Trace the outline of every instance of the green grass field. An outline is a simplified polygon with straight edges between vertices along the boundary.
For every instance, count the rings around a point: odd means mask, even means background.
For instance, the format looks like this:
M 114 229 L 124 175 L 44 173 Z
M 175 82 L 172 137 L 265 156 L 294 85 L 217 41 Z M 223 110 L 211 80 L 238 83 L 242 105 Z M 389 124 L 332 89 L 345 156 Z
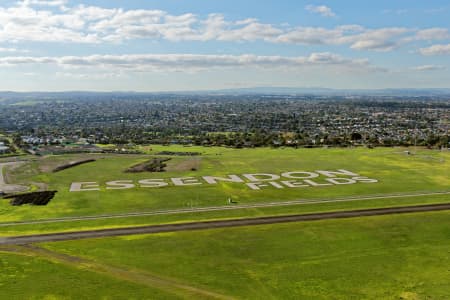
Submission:
M 446 152 L 423 150 L 414 155 L 405 155 L 402 149 L 294 149 L 244 149 L 240 150 L 220 148 L 186 148 L 190 151 L 203 150 L 199 170 L 195 171 L 185 170 L 160 173 L 140 173 L 136 174 L 124 173 L 126 168 L 150 158 L 146 156 L 107 156 L 93 163 L 86 164 L 57 173 L 43 173 L 38 171 L 39 167 L 70 161 L 74 158 L 69 156 L 49 157 L 38 161 L 34 161 L 15 170 L 14 180 L 18 183 L 25 182 L 45 183 L 49 189 L 58 189 L 58 194 L 47 207 L 11 207 L 5 202 L 0 203 L 0 211 L 3 221 L 27 220 L 67 216 L 76 216 L 181 208 L 226 205 L 229 195 L 240 204 L 293 200 L 298 199 L 332 199 L 342 197 L 404 193 L 411 193 L 449 190 L 450 182 L 450 153 Z M 197 186 L 153 188 L 136 188 L 129 190 L 108 190 L 84 192 L 68 192 L 72 182 L 94 181 L 101 184 L 113 180 L 131 180 L 135 182 L 141 179 L 181 177 L 198 177 L 208 175 L 224 176 L 228 174 L 259 173 L 269 173 L 278 174 L 289 171 L 337 170 L 346 169 L 380 181 L 375 184 L 361 184 L 307 188 L 286 188 L 281 190 L 272 187 L 254 191 L 240 183 L 221 183 L 217 185 L 202 184 Z M 174 157 L 169 163 L 173 168 L 193 158 Z M 153 153 L 163 150 L 178 151 L 187 149 L 182 147 L 154 147 Z
M 141 148 L 147 155 L 64 155 L 30 159 L 28 163 L 7 172 L 11 182 L 28 184 L 36 188 L 41 185 L 58 191 L 57 196 L 45 207 L 30 206 L 12 207 L 5 201 L 0 201 L 0 223 L 45 219 L 60 217 L 93 215 L 217 206 L 229 206 L 227 200 L 230 195 L 240 205 L 303 199 L 326 200 L 358 196 L 379 196 L 397 194 L 408 194 L 450 191 L 450 153 L 430 150 L 419 150 L 413 155 L 406 155 L 403 148 L 352 149 L 240 149 L 169 146 L 154 146 Z M 0 236 L 69 230 L 104 228 L 199 220 L 206 220 L 241 217 L 301 213 L 319 211 L 429 203 L 448 202 L 450 198 L 449 194 L 440 195 L 315 204 L 302 205 L 286 207 L 252 208 L 232 211 L 195 213 L 73 222 L 0 227 Z M 138 180 L 147 178 L 198 177 L 209 175 L 224 176 L 228 174 L 259 173 L 279 174 L 288 171 L 338 170 L 344 169 L 379 180 L 376 184 L 337 185 L 320 187 L 278 189 L 270 187 L 255 191 L 240 183 L 220 183 L 216 185 L 172 186 L 161 188 L 136 188 L 124 190 L 105 190 L 103 183 L 112 180 Z M 162 173 L 124 173 L 125 169 L 140 162 L 146 161 L 161 151 L 184 152 L 201 152 L 202 156 L 194 157 L 175 156 L 168 162 L 170 171 Z M 71 182 L 96 181 L 102 186 L 102 191 L 68 192 Z M 92 157 L 97 158 L 97 161 L 55 173 L 50 171 L 57 166 Z M 189 167 L 192 160 L 200 160 L 197 171 L 191 171 Z
M 53 251 L 95 262 L 90 273 L 94 273 L 102 266 L 108 266 L 110 279 L 100 281 L 97 277 L 93 282 L 106 284 L 120 276 L 123 281 L 121 285 L 113 285 L 111 289 L 118 292 L 114 297 L 112 291 L 102 289 L 103 284 L 91 295 L 114 299 L 121 299 L 135 279 L 135 274 L 144 274 L 177 284 L 181 284 L 200 290 L 240 299 L 447 299 L 450 294 L 449 280 L 450 216 L 448 212 L 431 213 L 335 220 L 189 232 L 109 238 L 52 243 L 41 245 Z M 44 282 L 54 277 L 53 272 L 61 269 L 61 276 L 70 276 L 71 272 L 75 272 L 67 283 L 60 280 L 53 281 L 53 292 L 35 282 L 29 282 L 35 293 L 35 299 L 40 299 L 49 294 L 69 288 L 70 284 L 79 279 L 81 273 L 86 281 L 94 275 L 78 269 L 65 262 L 55 265 L 35 259 L 24 267 L 24 262 L 7 258 L 10 270 L 29 268 L 31 277 L 37 269 L 41 269 Z M 198 299 L 198 294 L 180 294 L 176 286 L 147 282 L 150 289 L 145 299 L 165 299 L 165 293 L 192 299 Z M 3 292 L 11 290 L 11 282 L 19 282 L 19 278 L 2 276 Z M 129 270 L 126 275 L 116 274 L 117 270 Z M 162 294 L 152 294 L 151 287 L 160 290 Z M 21 289 L 17 289 L 17 295 L 28 295 Z M 20 271 L 15 271 L 18 276 L 29 278 Z M 130 296 L 141 297 L 138 290 Z
M 450 231 L 449 212 L 411 214 L 271 225 L 149 235 L 141 235 L 51 243 L 29 247 L 0 247 L 0 299 L 274 299 L 449 299 Z M 45 207 L 30 206 L 12 207 L 5 201 L 0 202 L 0 237 L 18 235 L 193 221 L 251 217 L 449 202 L 450 194 L 411 196 L 404 195 L 450 191 L 450 153 L 423 149 L 408 155 L 400 148 L 363 149 L 240 149 L 164 146 L 143 147 L 144 155 L 68 155 L 33 158 L 26 164 L 5 172 L 10 182 L 58 190 L 57 196 Z M 138 180 L 152 178 L 223 176 L 230 174 L 259 173 L 279 174 L 290 171 L 334 170 L 344 169 L 378 180 L 378 183 L 278 189 L 274 187 L 252 190 L 241 183 L 221 183 L 217 185 L 171 186 L 156 189 L 136 188 L 124 190 L 106 190 L 103 183 L 113 180 Z M 230 196 L 240 205 L 306 199 L 318 202 L 300 205 L 203 212 L 195 212 L 121 218 L 4 226 L 1 223 L 65 217 L 217 206 L 230 206 L 226 199 Z M 160 151 L 185 152 L 202 152 L 200 157 L 174 156 L 168 163 L 168 173 L 124 173 L 127 168 L 155 156 Z M 81 181 L 99 182 L 103 190 L 90 192 L 69 192 L 70 183 Z M 55 173 L 50 171 L 57 166 L 94 156 L 97 161 Z M 388 196 L 376 199 L 350 201 L 347 197 L 369 197 Z M 320 201 L 345 199 L 345 201 L 324 203 Z
M 47 300 L 66 299 L 133 299 L 137 300 L 144 299 L 178 299 L 178 297 L 157 289 L 110 277 L 106 275 L 100 274 L 81 268 L 66 265 L 31 255 L 20 255 L 8 253 L 2 253 L 0 249 L 0 299 L 18 300 L 29 299 L 43 299 Z

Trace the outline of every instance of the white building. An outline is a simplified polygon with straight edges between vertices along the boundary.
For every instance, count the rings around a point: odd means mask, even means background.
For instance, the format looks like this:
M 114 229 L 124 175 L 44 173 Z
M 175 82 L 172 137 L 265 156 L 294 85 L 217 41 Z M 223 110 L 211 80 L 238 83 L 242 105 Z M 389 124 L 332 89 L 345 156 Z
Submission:
M 5 146 L 4 142 L 0 142 L 0 154 L 10 153 L 9 152 L 10 148 L 7 146 Z

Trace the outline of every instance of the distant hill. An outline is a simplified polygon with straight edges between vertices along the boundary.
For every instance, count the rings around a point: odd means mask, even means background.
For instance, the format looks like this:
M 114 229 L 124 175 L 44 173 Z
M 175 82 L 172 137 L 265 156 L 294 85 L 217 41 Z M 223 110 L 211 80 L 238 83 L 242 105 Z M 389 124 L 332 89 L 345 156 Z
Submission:
M 213 91 L 211 91 L 216 93 L 233 94 L 288 94 L 305 95 L 309 94 L 314 95 L 338 95 L 342 96 L 349 95 L 356 95 L 361 96 L 365 95 L 388 96 L 430 96 L 437 95 L 435 96 L 450 95 L 450 89 L 439 88 L 419 89 L 334 89 L 317 87 L 307 88 L 279 87 L 255 87 L 253 88 L 228 89 Z
M 0 91 L 0 104 L 9 104 L 21 102 L 46 101 L 88 100 L 105 99 L 143 99 L 154 98 L 159 95 L 172 95 L 174 96 L 187 95 L 287 95 L 337 96 L 358 96 L 415 97 L 450 97 L 450 89 L 439 88 L 419 89 L 335 89 L 316 87 L 306 88 L 284 87 L 255 87 L 251 88 L 228 89 L 216 90 L 191 91 L 161 92 L 135 92 L 131 91 L 119 92 L 112 91 L 108 92 L 73 91 L 61 92 L 22 92 Z

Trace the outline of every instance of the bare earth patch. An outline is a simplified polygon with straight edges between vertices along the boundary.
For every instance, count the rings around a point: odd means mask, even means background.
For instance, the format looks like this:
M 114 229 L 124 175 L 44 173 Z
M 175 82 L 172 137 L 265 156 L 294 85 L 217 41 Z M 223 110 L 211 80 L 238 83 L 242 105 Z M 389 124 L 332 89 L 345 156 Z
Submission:
M 127 169 L 125 172 L 130 173 L 153 172 L 162 172 L 166 171 L 167 166 L 165 162 L 166 162 L 172 159 L 170 158 L 154 158 L 152 159 L 144 162 L 133 166 Z
M 11 184 L 7 184 L 3 175 L 4 170 L 3 170 L 5 166 L 11 167 L 10 166 L 16 167 L 21 164 L 23 163 L 21 162 L 12 162 L 10 163 L 0 163 L 0 193 L 8 193 L 6 194 L 13 193 L 27 191 L 29 187 L 19 185 Z
M 76 155 L 68 157 L 65 157 L 61 156 L 60 159 L 55 159 L 55 157 L 53 157 L 45 156 L 39 159 L 39 170 L 44 173 L 49 173 L 54 171 L 54 170 L 67 165 L 77 165 L 79 162 L 88 161 L 92 159 L 98 159 L 102 158 L 102 156 L 96 155 L 97 156 L 89 155 L 91 156 L 84 154 L 86 155 Z
M 172 172 L 194 171 L 199 170 L 201 162 L 201 158 L 199 157 L 192 157 L 177 163 L 173 163 L 168 165 L 165 171 Z
M 84 164 L 97 161 L 95 160 L 97 159 L 85 159 L 87 160 L 76 161 L 72 161 L 67 164 L 59 166 L 54 169 L 53 170 L 54 173 L 57 172 L 61 171 L 78 166 Z

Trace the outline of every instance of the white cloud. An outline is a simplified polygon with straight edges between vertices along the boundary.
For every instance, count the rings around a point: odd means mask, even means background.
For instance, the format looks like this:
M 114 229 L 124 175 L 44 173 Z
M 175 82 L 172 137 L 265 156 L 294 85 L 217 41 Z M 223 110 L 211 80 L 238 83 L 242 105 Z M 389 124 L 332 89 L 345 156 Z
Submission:
M 450 44 L 442 45 L 433 45 L 429 47 L 425 48 L 421 48 L 419 51 L 419 53 L 426 56 L 441 55 L 450 55 Z
M 388 51 L 393 50 L 401 46 L 403 40 L 399 39 L 411 30 L 405 28 L 397 28 L 384 28 L 364 31 L 364 32 L 353 36 L 347 37 L 347 40 L 352 42 L 350 47 L 353 49 L 360 50 Z
M 416 29 L 392 27 L 370 29 L 354 24 L 337 26 L 333 28 L 315 27 L 293 27 L 266 23 L 253 18 L 238 20 L 227 20 L 223 14 L 213 14 L 203 17 L 191 13 L 172 15 L 165 11 L 144 9 L 126 10 L 119 8 L 104 8 L 96 6 L 79 5 L 66 7 L 69 1 L 61 0 L 44 1 L 40 0 L 24 0 L 14 6 L 6 7 L 0 6 L 0 42 L 15 43 L 23 42 L 88 43 L 92 44 L 109 43 L 119 43 L 137 39 L 179 41 L 222 41 L 233 42 L 262 41 L 273 43 L 312 45 L 346 45 L 354 50 L 375 51 L 391 51 L 403 45 L 417 41 L 450 40 L 449 30 L 445 28 Z M 328 15 L 335 14 L 325 6 L 308 6 L 312 10 Z
M 386 9 L 382 11 L 384 12 L 382 13 L 387 14 L 393 14 L 402 15 L 407 13 L 409 11 L 406 9 L 398 9 L 396 10 Z
M 448 29 L 444 28 L 430 28 L 428 29 L 418 30 L 415 36 L 415 39 L 420 40 L 429 40 L 427 41 L 436 40 L 443 40 L 450 39 L 450 34 Z
M 425 13 L 434 14 L 446 12 L 449 8 L 450 6 L 445 6 L 441 7 L 433 8 L 425 10 Z
M 422 66 L 418 66 L 411 68 L 412 70 L 424 72 L 422 71 L 430 71 L 443 70 L 447 68 L 445 66 L 437 65 L 420 65 Z
M 317 5 L 319 6 L 312 5 L 308 5 L 304 8 L 308 11 L 314 13 L 320 14 L 321 16 L 328 17 L 335 17 L 336 15 L 332 10 L 331 8 L 324 5 Z
M 171 72 L 181 72 L 204 71 L 215 69 L 250 67 L 266 69 L 270 69 L 297 70 L 301 67 L 326 66 L 332 66 L 345 68 L 378 71 L 380 70 L 370 65 L 366 59 L 351 59 L 330 53 L 313 53 L 308 56 L 291 57 L 279 56 L 237 55 L 208 55 L 186 54 L 150 54 L 128 55 L 101 55 L 79 56 L 47 57 L 0 57 L 0 66 L 7 66 L 11 67 L 21 65 L 33 65 L 38 64 L 55 65 L 62 68 L 89 69 L 119 70 L 123 71 L 142 72 L 160 71 Z
M 317 27 L 300 27 L 295 29 L 281 35 L 276 38 L 276 42 L 286 43 L 290 43 L 311 45 L 332 44 L 339 44 L 341 43 L 340 39 L 346 34 L 346 30 L 342 29 L 329 29 Z
M 224 31 L 218 36 L 218 40 L 231 41 L 251 41 L 260 40 L 271 41 L 279 36 L 283 31 L 272 26 L 268 24 L 262 24 L 254 21 L 254 22 L 247 24 L 243 27 L 238 29 Z
M 0 47 L 0 53 L 27 53 L 30 51 L 21 49 L 5 47 Z
M 23 1 L 19 1 L 18 4 L 24 6 L 52 6 L 56 7 L 57 6 L 61 7 L 67 4 L 68 2 L 68 0 L 25 0 Z
M 347 25 L 345 26 L 341 26 L 331 29 L 316 27 L 300 27 L 283 34 L 276 38 L 276 42 L 302 44 L 311 45 L 344 45 L 349 44 L 351 49 L 359 50 L 390 51 L 402 45 L 401 37 L 410 32 L 411 30 L 404 28 L 383 28 L 371 30 L 368 30 L 358 25 Z
M 59 78 L 67 78 L 80 80 L 87 79 L 99 80 L 117 78 L 127 77 L 123 74 L 119 72 L 118 73 L 114 72 L 114 73 L 110 72 L 106 73 L 87 73 L 89 74 L 83 73 L 59 72 L 55 72 L 55 76 Z

